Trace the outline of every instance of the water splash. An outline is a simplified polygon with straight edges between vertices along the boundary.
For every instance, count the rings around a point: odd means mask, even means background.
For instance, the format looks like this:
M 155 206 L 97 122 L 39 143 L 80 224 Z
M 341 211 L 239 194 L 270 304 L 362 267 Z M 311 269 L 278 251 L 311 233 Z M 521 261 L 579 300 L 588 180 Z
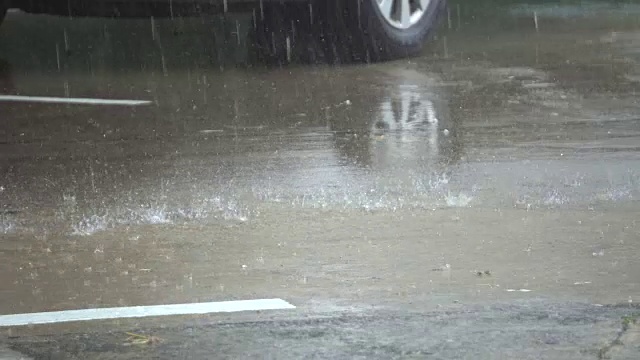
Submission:
M 473 197 L 466 194 L 462 192 L 456 194 L 448 193 L 445 197 L 445 201 L 447 206 L 452 207 L 469 207 L 473 199 Z
M 563 193 L 556 189 L 554 189 L 549 191 L 546 195 L 543 196 L 542 203 L 547 206 L 564 205 L 569 204 L 570 200 L 567 194 Z
M 86 236 L 91 235 L 97 232 L 103 231 L 114 226 L 112 221 L 105 215 L 100 216 L 98 215 L 92 215 L 82 219 L 76 223 L 72 225 L 72 230 L 71 235 L 80 236 Z
M 190 206 L 178 207 L 172 207 L 166 204 L 142 205 L 131 208 L 116 208 L 99 210 L 89 215 L 83 215 L 71 224 L 71 234 L 77 236 L 86 236 L 121 226 L 142 225 L 151 225 L 172 224 L 203 219 L 211 217 L 232 221 L 248 221 L 251 212 L 234 200 L 227 200 L 216 196 L 211 198 L 207 198 Z

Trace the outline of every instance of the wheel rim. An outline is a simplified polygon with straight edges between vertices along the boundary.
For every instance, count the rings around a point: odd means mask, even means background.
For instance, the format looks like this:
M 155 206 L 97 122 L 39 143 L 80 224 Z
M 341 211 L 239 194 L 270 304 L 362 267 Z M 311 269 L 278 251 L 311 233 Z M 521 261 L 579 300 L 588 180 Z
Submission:
M 418 22 L 425 14 L 431 0 L 374 0 L 378 6 L 381 13 L 388 24 L 399 29 L 405 29 L 409 28 Z

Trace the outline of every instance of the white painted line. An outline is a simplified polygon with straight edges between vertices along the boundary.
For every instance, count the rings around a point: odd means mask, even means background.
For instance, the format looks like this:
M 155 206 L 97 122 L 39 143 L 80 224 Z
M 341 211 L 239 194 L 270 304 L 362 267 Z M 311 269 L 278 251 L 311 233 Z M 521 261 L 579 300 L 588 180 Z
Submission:
M 157 316 L 202 314 L 226 312 L 290 309 L 294 310 L 295 306 L 281 299 L 267 299 L 232 301 L 162 305 L 88 309 L 6 315 L 0 315 L 0 327 L 9 326 L 17 326 L 35 324 L 47 324 L 65 322 L 144 317 Z
M 66 104 L 95 105 L 120 105 L 129 106 L 146 105 L 151 104 L 151 101 L 143 100 L 133 100 L 111 99 L 83 98 L 52 97 L 27 96 L 6 95 L 0 95 L 0 101 L 13 102 L 30 102 L 43 103 Z

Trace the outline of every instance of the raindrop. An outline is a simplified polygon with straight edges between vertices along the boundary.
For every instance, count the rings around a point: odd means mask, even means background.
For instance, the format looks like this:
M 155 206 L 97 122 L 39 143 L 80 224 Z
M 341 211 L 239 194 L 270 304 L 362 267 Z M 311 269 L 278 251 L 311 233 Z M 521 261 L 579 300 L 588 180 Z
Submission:
M 168 75 L 168 73 L 165 60 L 164 54 L 161 49 L 161 61 L 163 72 L 163 74 L 166 78 Z
M 56 42 L 55 50 L 56 48 L 56 54 L 57 66 L 59 73 L 61 70 L 60 54 L 59 47 L 59 46 Z
M 263 0 L 260 0 L 259 6 L 260 4 L 260 11 L 261 19 L 263 22 L 265 18 L 264 11 L 264 7 Z
M 207 77 L 206 75 L 207 74 L 203 75 L 203 82 L 202 86 L 203 92 L 202 90 L 203 96 L 203 101 L 205 105 L 208 103 L 207 100 Z
M 241 43 L 240 29 L 240 25 L 239 21 L 236 20 L 236 32 L 237 44 L 240 45 Z M 226 1 L 225 2 L 226 4 Z
M 152 40 L 156 40 L 156 34 L 155 25 L 155 21 L 153 16 L 151 16 L 150 20 L 151 30 Z
M 276 43 L 274 33 L 270 34 L 273 36 L 271 36 L 272 44 L 272 50 L 275 54 L 276 50 Z
M 445 36 L 443 36 L 443 42 L 444 54 L 444 58 L 448 58 L 449 56 L 448 52 L 448 48 L 447 37 Z
M 63 34 L 65 46 L 65 52 L 68 53 L 70 49 L 69 43 L 68 36 L 66 28 L 63 30 Z
M 296 30 L 295 21 L 292 20 L 291 23 L 291 29 L 292 41 L 295 42 L 296 40 Z

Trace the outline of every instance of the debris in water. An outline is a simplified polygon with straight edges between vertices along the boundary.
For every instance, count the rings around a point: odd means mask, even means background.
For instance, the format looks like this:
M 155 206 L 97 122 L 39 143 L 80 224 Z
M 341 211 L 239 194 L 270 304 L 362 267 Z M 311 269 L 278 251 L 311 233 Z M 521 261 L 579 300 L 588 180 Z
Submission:
M 128 345 L 153 345 L 158 344 L 164 340 L 160 338 L 155 336 L 144 335 L 127 332 L 125 333 L 129 336 L 126 340 Z
M 352 105 L 352 102 L 348 99 L 344 101 L 339 103 L 332 106 L 327 106 L 322 108 L 325 109 L 329 109 L 332 107 L 336 108 L 344 106 L 348 106 Z
M 451 269 L 451 265 L 449 264 L 445 264 L 445 265 L 438 268 L 435 268 L 431 270 L 433 271 L 446 271 Z
M 480 277 L 487 275 L 485 276 L 491 276 L 491 272 L 490 270 L 486 270 L 484 271 L 477 271 L 476 274 L 479 278 Z

